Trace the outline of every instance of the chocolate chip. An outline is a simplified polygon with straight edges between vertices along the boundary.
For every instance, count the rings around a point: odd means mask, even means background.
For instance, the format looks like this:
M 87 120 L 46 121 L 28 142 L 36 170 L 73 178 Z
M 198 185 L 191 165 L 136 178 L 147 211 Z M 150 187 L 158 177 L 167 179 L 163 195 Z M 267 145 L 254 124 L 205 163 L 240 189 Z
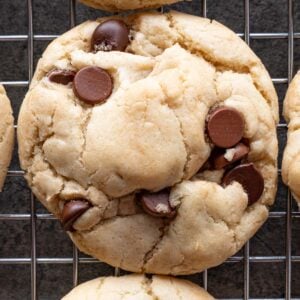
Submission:
M 82 199 L 77 199 L 79 200 L 75 200 L 67 201 L 64 206 L 61 216 L 61 222 L 65 231 L 72 231 L 74 222 L 85 212 L 90 208 L 90 205 L 86 200 Z
M 164 190 L 154 193 L 146 192 L 142 192 L 138 195 L 138 199 L 141 203 L 144 210 L 145 211 L 149 214 L 156 217 L 163 217 L 170 218 L 174 217 L 176 213 L 175 209 L 171 207 L 169 200 L 169 194 L 170 194 L 168 190 Z
M 230 148 L 237 144 L 241 140 L 243 136 L 245 124 L 243 117 L 236 109 L 227 107 L 219 107 L 211 112 L 208 118 L 207 127 L 207 131 L 210 138 L 213 143 L 217 146 L 223 148 Z
M 92 37 L 91 44 L 92 51 L 110 51 L 114 50 L 119 51 L 124 51 L 129 43 L 129 30 L 127 26 L 123 21 L 114 19 L 110 20 L 104 22 L 97 26 L 94 32 Z
M 261 174 L 255 167 L 253 163 L 243 164 L 238 166 L 231 170 L 224 176 L 223 180 L 223 184 L 226 186 L 230 184 L 235 180 L 241 184 L 248 195 L 248 205 L 252 205 L 260 198 L 263 193 L 264 189 L 264 180 Z
M 74 81 L 73 87 L 75 95 L 81 100 L 89 104 L 95 104 L 100 103 L 107 99 L 111 95 L 113 86 L 113 81 L 111 77 L 108 72 L 101 68 L 93 66 L 89 66 L 84 68 L 77 72 L 75 76 Z
M 49 73 L 48 72 L 48 77 L 51 82 L 54 82 L 60 84 L 66 85 L 73 81 L 76 73 L 74 71 L 68 70 L 54 70 Z
M 222 149 L 222 152 L 214 155 L 213 160 L 214 169 L 219 170 L 229 165 L 246 157 L 250 150 L 249 147 L 242 143 L 238 143 L 234 148 L 228 149 L 226 150 Z M 231 159 L 229 161 L 226 157 L 226 151 L 233 151 L 233 155 Z

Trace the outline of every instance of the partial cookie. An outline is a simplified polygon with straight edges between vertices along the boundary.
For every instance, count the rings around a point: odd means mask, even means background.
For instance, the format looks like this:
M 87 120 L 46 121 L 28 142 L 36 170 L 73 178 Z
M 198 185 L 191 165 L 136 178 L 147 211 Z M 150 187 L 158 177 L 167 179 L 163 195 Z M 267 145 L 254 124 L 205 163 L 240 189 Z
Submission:
M 109 11 L 115 11 L 130 10 L 146 8 L 153 8 L 174 3 L 177 2 L 184 1 L 182 0 L 79 0 L 83 3 L 94 8 Z
M 124 299 L 137 300 L 141 299 L 146 300 L 179 300 L 183 299 L 190 300 L 209 300 L 215 299 L 203 289 L 196 285 L 188 281 L 165 276 L 152 276 L 152 278 L 148 278 L 143 275 L 132 274 L 130 275 L 119 277 L 102 277 L 83 283 L 75 288 L 61 300 L 80 300 L 84 299 L 93 300 L 119 300 Z
M 282 165 L 282 177 L 285 184 L 288 185 L 292 192 L 294 197 L 298 202 L 300 206 L 300 72 L 298 72 L 290 84 L 284 101 L 284 116 L 288 125 L 288 135 L 287 144 L 284 153 Z
M 20 112 L 18 136 L 20 159 L 29 184 L 35 194 L 48 209 L 58 217 L 74 242 L 82 251 L 110 264 L 130 271 L 166 274 L 187 274 L 197 272 L 219 264 L 238 251 L 255 233 L 268 217 L 268 208 L 274 201 L 277 182 L 277 147 L 276 126 L 278 119 L 278 101 L 272 82 L 262 63 L 240 38 L 224 26 L 214 21 L 175 12 L 165 14 L 153 13 L 135 14 L 123 19 L 103 19 L 84 23 L 53 41 L 40 60 L 31 85 Z
M 14 141 L 14 121 L 11 107 L 10 102 L 6 94 L 4 87 L 0 84 L 0 154 L 1 152 L 0 159 L 0 191 L 1 191 L 4 183 L 7 172 L 7 170 L 11 160 L 12 153 Z

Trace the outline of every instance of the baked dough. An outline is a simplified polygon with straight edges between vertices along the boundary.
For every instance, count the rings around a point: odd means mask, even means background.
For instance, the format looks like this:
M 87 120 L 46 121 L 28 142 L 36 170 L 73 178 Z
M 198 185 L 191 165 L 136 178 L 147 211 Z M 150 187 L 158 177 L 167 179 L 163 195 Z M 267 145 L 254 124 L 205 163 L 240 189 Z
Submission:
M 282 177 L 285 184 L 289 186 L 295 199 L 296 199 L 300 206 L 300 73 L 298 72 L 294 78 L 289 86 L 284 102 L 284 116 L 288 125 L 288 133 L 287 144 L 284 153 L 282 165 Z
M 11 160 L 14 140 L 14 121 L 11 107 L 10 102 L 6 94 L 4 87 L 0 84 L 0 108 L 1 106 L 0 113 L 0 154 L 1 152 L 0 159 L 0 191 L 1 191 L 4 183 L 7 172 L 7 170 Z
M 100 9 L 108 11 L 116 11 L 129 10 L 147 8 L 151 8 L 158 7 L 163 5 L 172 4 L 176 2 L 182 1 L 184 0 L 80 0 L 82 3 L 97 9 Z
M 32 83 L 21 108 L 18 135 L 20 160 L 29 184 L 37 197 L 56 217 L 71 220 L 79 211 L 81 215 L 74 223 L 70 236 L 80 250 L 114 266 L 131 271 L 164 274 L 188 274 L 198 272 L 221 263 L 240 249 L 255 233 L 268 217 L 268 208 L 274 201 L 277 185 L 277 146 L 276 126 L 278 119 L 278 101 L 271 79 L 262 63 L 238 36 L 218 22 L 177 12 L 162 14 L 152 12 L 132 15 L 122 19 L 131 29 L 131 42 L 125 52 L 113 51 L 91 52 L 91 37 L 96 27 L 106 19 L 85 22 L 53 41 L 47 49 L 38 64 Z M 210 109 L 217 105 L 234 108 L 245 120 L 244 138 L 248 140 L 250 151 L 247 158 L 262 175 L 264 182 L 263 194 L 257 202 L 249 206 L 247 193 L 237 181 L 225 187 L 220 184 L 225 169 L 213 170 L 203 169 L 211 153 L 212 147 L 206 134 L 205 126 Z M 90 66 L 99 67 L 107 71 L 113 79 L 113 92 L 104 103 L 89 105 L 74 95 L 71 83 L 67 85 L 51 82 L 47 75 L 54 69 L 70 70 L 76 72 Z M 165 188 L 170 188 L 170 202 L 177 210 L 177 215 L 172 219 L 158 218 L 145 213 L 136 200 L 136 195 L 140 190 L 159 191 Z M 64 211 L 65 204 L 74 199 L 86 199 L 91 207 L 87 212 L 84 205 L 73 206 L 75 215 Z M 231 156 L 232 148 L 225 156 Z
M 183 299 L 190 300 L 212 300 L 214 298 L 208 294 L 205 290 L 194 284 L 188 281 L 165 276 L 154 276 L 150 279 L 143 275 L 132 274 L 120 277 L 101 277 L 84 283 L 76 287 L 61 300 L 119 300 L 123 299 L 134 300 L 179 300 Z

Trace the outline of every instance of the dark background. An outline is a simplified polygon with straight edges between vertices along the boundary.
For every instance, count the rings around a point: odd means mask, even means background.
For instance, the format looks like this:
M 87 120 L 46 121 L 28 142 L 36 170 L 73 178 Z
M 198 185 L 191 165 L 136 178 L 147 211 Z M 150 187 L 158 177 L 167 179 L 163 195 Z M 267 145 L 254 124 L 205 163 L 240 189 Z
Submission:
M 30 258 L 31 250 L 30 197 L 30 192 L 23 177 L 9 175 L 4 190 L 0 195 L 0 256 L 0 299 L 31 299 L 31 271 L 30 260 L 26 264 L 4 263 L 6 258 Z M 270 218 L 250 243 L 250 269 L 249 284 L 250 298 L 285 298 L 285 269 L 286 226 L 285 215 L 280 216 Z M 28 53 L 26 36 L 20 41 L 3 41 L 3 35 L 26 35 L 28 31 L 27 0 L 0 0 L 0 82 L 17 81 L 25 81 L 25 83 L 14 86 L 8 83 L 6 89 L 11 100 L 16 118 L 27 88 L 28 74 Z M 250 33 L 288 33 L 288 0 L 250 0 Z M 69 0 L 33 0 L 33 23 L 34 35 L 58 35 L 66 31 L 70 26 Z M 217 298 L 244 298 L 244 271 L 243 250 L 237 255 L 242 259 L 235 259 L 208 271 L 208 290 Z M 72 288 L 73 265 L 71 259 L 66 263 L 37 263 L 37 294 L 39 299 L 58 299 Z M 36 249 L 38 258 L 70 258 L 74 255 L 71 242 L 56 220 L 38 218 L 36 222 Z M 264 39 L 251 38 L 250 45 L 265 64 L 273 78 L 288 79 L 288 39 L 286 35 L 280 38 Z M 244 0 L 207 0 L 207 16 L 223 23 L 238 33 L 244 33 Z M 296 213 L 297 209 L 293 201 L 292 236 L 292 298 L 300 298 L 300 215 Z M 114 269 L 101 262 L 97 263 L 79 263 L 79 283 L 100 276 L 114 274 Z M 76 24 L 104 15 L 104 13 L 76 4 Z M 287 188 L 283 185 L 279 176 L 279 187 L 276 204 L 272 208 L 273 212 L 286 212 Z M 196 15 L 202 15 L 201 1 L 195 1 L 172 5 L 172 8 Z M 34 41 L 34 66 L 49 42 L 36 37 Z M 298 69 L 300 62 L 300 33 L 295 35 L 295 51 L 294 70 Z M 286 127 L 278 127 L 278 135 L 280 143 L 279 169 L 281 165 L 282 150 L 286 140 Z M 295 1 L 294 19 L 296 33 L 300 32 L 300 1 Z M 276 85 L 280 101 L 280 111 L 288 80 L 281 80 L 282 83 Z M 22 220 L 4 220 L 3 214 L 26 214 Z M 203 286 L 203 274 L 196 274 L 187 278 Z M 19 164 L 16 152 L 9 170 L 19 170 Z M 257 260 L 265 256 L 276 257 L 276 261 L 262 262 Z M 36 202 L 37 214 L 47 212 Z M 80 253 L 80 258 L 85 256 Z

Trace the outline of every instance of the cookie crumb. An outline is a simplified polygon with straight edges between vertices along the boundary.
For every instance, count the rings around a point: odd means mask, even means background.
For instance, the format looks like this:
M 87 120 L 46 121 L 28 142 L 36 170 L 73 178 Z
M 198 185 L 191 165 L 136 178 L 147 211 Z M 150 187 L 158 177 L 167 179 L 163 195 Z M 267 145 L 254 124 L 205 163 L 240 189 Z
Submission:
M 234 156 L 236 151 L 235 148 L 229 148 L 231 149 L 227 149 L 224 155 L 224 158 L 228 161 L 232 161 L 232 160 Z
M 167 213 L 169 210 L 168 206 L 164 204 L 160 203 L 156 206 L 156 208 L 157 212 L 162 213 Z

